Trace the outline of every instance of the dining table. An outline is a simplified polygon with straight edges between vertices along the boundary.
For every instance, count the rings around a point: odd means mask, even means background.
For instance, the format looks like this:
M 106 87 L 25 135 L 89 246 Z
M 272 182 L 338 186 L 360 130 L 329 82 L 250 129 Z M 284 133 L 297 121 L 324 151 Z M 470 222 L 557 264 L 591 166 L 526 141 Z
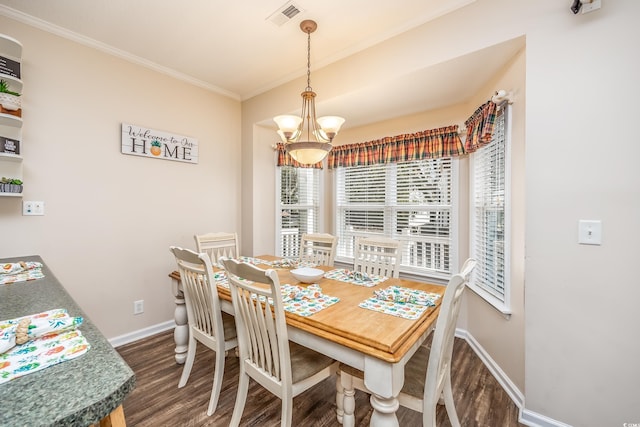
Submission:
M 302 314 L 285 310 L 289 339 L 364 372 L 364 384 L 371 394 L 372 414 L 369 425 L 380 427 L 398 427 L 396 412 L 399 406 L 398 397 L 404 382 L 404 368 L 409 359 L 424 342 L 434 327 L 439 311 L 445 286 L 402 278 L 385 278 L 375 283 L 349 283 L 339 279 L 336 273 L 345 273 L 349 270 L 326 266 L 316 266 L 327 273 L 313 285 L 322 295 L 338 301 L 311 314 Z M 432 306 L 423 307 L 410 318 L 400 316 L 392 310 L 378 311 L 371 309 L 371 301 L 376 302 L 374 291 L 387 291 L 393 288 L 427 293 L 435 297 Z M 176 305 L 174 315 L 176 325 L 174 331 L 176 363 L 184 363 L 189 335 L 187 315 L 178 270 L 169 273 Z M 271 255 L 263 255 L 255 257 L 241 257 L 264 269 L 273 268 L 277 271 L 281 285 L 292 285 L 304 288 L 312 285 L 299 282 L 291 273 L 291 267 L 275 267 L 281 258 Z M 233 314 L 230 290 L 219 281 L 217 288 L 223 311 Z M 338 398 L 337 418 L 341 421 L 343 409 Z

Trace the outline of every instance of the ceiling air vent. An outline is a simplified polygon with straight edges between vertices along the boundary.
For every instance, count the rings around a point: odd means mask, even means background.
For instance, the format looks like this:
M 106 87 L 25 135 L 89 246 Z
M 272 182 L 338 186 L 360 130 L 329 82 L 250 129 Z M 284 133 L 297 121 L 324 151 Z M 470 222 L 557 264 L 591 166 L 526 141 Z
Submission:
M 303 10 L 292 2 L 288 2 L 276 11 L 270 15 L 267 19 L 276 25 L 281 26 L 290 20 Z

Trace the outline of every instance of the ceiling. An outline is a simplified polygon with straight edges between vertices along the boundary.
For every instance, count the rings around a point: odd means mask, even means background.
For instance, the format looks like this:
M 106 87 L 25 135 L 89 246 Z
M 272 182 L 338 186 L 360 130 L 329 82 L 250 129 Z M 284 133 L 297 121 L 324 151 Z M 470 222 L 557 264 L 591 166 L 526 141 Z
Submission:
M 284 3 L 280 0 L 252 0 L 236 1 L 192 0 L 181 2 L 173 0 L 0 0 L 0 14 L 117 55 L 239 100 L 244 100 L 306 74 L 306 36 L 298 26 L 303 19 L 314 19 L 319 27 L 311 36 L 312 71 L 349 56 L 471 3 L 476 0 L 321 0 L 294 0 Z M 522 47 L 516 42 L 498 45 L 445 63 L 384 80 L 367 88 L 354 91 L 338 99 L 327 100 L 321 105 L 325 114 L 342 115 L 348 118 L 347 126 L 355 126 L 390 117 L 390 110 L 396 116 L 426 110 L 425 105 L 435 108 L 461 102 L 474 93 Z M 289 19 L 281 11 L 291 6 L 300 12 Z M 484 64 L 481 70 L 469 65 L 479 62 Z

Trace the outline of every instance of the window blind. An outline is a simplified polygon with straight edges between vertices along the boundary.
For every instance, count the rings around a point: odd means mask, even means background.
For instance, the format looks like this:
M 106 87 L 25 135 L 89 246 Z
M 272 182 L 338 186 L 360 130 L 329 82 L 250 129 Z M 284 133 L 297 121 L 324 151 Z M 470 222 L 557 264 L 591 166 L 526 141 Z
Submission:
M 320 186 L 320 170 L 313 168 L 297 168 L 289 166 L 277 167 L 278 211 L 276 217 L 276 230 L 279 237 L 276 241 L 276 255 L 284 257 L 298 257 L 301 235 L 305 233 L 317 233 L 318 225 Z
M 506 159 L 506 136 L 505 129 L 506 115 L 503 107 L 496 119 L 494 134 L 491 142 L 476 151 L 472 156 L 473 173 L 472 174 L 472 256 L 479 261 L 473 273 L 472 283 L 489 293 L 500 301 L 505 302 L 506 283 L 505 276 L 506 204 L 507 200 Z
M 397 163 L 347 167 L 338 168 L 336 176 L 336 231 L 338 238 L 337 259 L 352 262 L 355 239 L 362 236 L 385 236 L 401 241 L 402 252 L 401 271 L 445 276 L 450 273 L 452 255 L 451 251 L 452 235 L 452 202 L 453 162 L 451 158 L 439 158 Z

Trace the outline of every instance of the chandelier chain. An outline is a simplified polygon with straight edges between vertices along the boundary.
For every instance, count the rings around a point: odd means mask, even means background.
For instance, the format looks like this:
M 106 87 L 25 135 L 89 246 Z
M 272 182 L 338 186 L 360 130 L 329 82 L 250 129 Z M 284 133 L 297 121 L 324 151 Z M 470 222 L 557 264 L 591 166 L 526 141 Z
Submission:
M 307 90 L 310 91 L 312 90 L 310 84 L 310 68 L 311 64 L 310 59 L 310 52 L 311 36 L 309 31 L 307 34 L 308 35 L 307 52 Z

